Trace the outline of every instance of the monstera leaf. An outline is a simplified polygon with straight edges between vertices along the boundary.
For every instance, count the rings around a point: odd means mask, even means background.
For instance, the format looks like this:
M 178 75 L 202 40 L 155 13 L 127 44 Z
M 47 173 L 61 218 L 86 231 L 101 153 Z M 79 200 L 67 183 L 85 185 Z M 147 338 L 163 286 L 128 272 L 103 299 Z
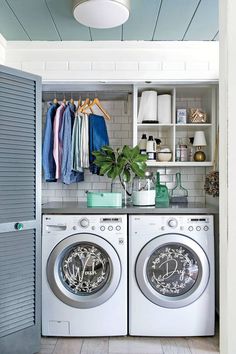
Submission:
M 126 145 L 121 149 L 119 148 L 115 150 L 108 146 L 104 146 L 98 151 L 94 151 L 93 154 L 95 157 L 94 164 L 100 167 L 100 175 L 106 175 L 113 180 L 119 176 L 121 182 L 129 182 L 134 174 L 140 177 L 143 177 L 145 173 L 147 167 L 146 163 L 147 157 L 146 155 L 141 155 L 138 145 L 132 148 Z

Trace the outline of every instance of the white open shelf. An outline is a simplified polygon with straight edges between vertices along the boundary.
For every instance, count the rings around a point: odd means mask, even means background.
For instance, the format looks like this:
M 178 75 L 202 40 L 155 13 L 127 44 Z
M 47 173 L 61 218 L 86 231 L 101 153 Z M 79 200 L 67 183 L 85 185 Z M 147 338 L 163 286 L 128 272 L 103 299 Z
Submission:
M 213 165 L 213 162 L 209 161 L 199 162 L 179 162 L 173 161 L 167 162 L 151 161 L 147 161 L 147 166 L 152 167 L 208 167 Z
M 216 113 L 217 91 L 217 87 L 215 83 L 203 84 L 199 83 L 180 84 L 169 85 L 159 84 L 149 86 L 145 85 L 134 85 L 133 106 L 133 146 L 137 145 L 140 139 L 142 134 L 146 133 L 147 137 L 151 134 L 155 140 L 155 138 L 161 139 L 162 145 L 168 146 L 172 152 L 172 160 L 169 162 L 148 161 L 148 166 L 160 167 L 163 166 L 177 167 L 186 166 L 192 167 L 203 166 L 212 166 L 213 164 L 215 146 L 216 126 Z M 158 94 L 167 93 L 172 95 L 171 103 L 172 105 L 171 112 L 172 110 L 171 124 L 166 124 L 152 123 L 150 124 L 137 122 L 139 98 L 143 90 L 156 90 Z M 204 130 L 207 142 L 207 146 L 202 149 L 206 155 L 206 161 L 202 162 L 191 161 L 183 162 L 175 162 L 176 146 L 180 141 L 185 144 L 187 143 L 189 138 L 194 136 L 194 133 L 198 130 Z M 207 112 L 207 123 L 196 123 L 176 124 L 176 110 L 179 108 L 184 108 L 188 110 L 190 108 L 199 108 Z

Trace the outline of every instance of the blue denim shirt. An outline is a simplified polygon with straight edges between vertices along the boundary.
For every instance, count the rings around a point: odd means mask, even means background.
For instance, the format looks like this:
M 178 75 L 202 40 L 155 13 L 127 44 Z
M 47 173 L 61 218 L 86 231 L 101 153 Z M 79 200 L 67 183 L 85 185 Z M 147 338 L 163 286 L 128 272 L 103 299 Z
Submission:
M 72 144 L 72 132 L 75 116 L 75 107 L 73 104 L 69 103 L 66 108 L 63 115 L 61 128 L 59 133 L 60 139 L 63 144 L 62 155 L 61 174 L 61 178 L 63 183 L 68 184 L 79 182 L 84 180 L 84 173 L 82 172 L 72 171 L 72 160 L 71 156 Z
M 51 104 L 47 112 L 46 119 L 44 135 L 43 150 L 42 155 L 43 161 L 43 165 L 45 180 L 48 182 L 54 182 L 56 181 L 55 176 L 55 170 L 56 168 L 54 159 L 53 154 L 53 145 L 54 141 L 53 128 L 53 124 L 56 111 L 59 106 L 58 104 Z
M 93 150 L 94 151 L 100 150 L 104 145 L 109 145 L 109 140 L 105 121 L 103 116 L 96 115 L 94 114 L 90 114 L 89 117 L 89 151 L 90 171 L 94 174 L 99 174 L 99 173 L 100 168 L 93 164 L 93 162 L 95 158 L 92 154 Z

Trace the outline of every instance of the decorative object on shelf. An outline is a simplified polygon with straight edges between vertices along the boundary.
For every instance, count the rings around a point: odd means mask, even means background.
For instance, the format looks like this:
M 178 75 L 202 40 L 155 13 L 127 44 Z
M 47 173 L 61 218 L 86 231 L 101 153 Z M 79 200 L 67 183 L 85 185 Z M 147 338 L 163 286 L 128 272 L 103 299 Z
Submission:
M 143 91 L 141 95 L 140 103 L 139 108 L 138 117 L 137 119 L 138 123 L 158 123 L 157 118 L 157 93 L 158 92 L 149 90 L 147 91 Z
M 156 206 L 160 206 L 164 207 L 169 206 L 169 196 L 168 189 L 165 185 L 161 185 L 160 182 L 160 174 L 158 171 L 156 174 L 156 191 L 155 204 Z
M 130 5 L 130 0 L 73 0 L 73 14 L 76 20 L 82 24 L 88 27 L 96 28 L 100 29 L 111 28 L 116 27 L 121 25 L 127 21 L 129 17 Z
M 156 143 L 153 138 L 153 136 L 149 136 L 146 147 L 147 159 L 150 160 L 156 160 Z
M 176 122 L 178 124 L 186 124 L 187 122 L 187 110 L 185 109 L 177 109 Z
M 147 138 L 146 134 L 142 134 L 142 136 L 140 140 L 138 146 L 139 144 L 140 154 L 145 155 L 146 155 L 147 142 Z
M 100 168 L 100 175 L 106 175 L 114 182 L 117 177 L 119 177 L 119 181 L 124 191 L 123 197 L 124 196 L 123 200 L 124 206 L 128 204 L 131 198 L 132 191 L 129 188 L 130 184 L 132 187 L 132 180 L 135 175 L 140 177 L 144 177 L 147 166 L 146 164 L 147 156 L 145 155 L 141 155 L 139 149 L 138 145 L 133 148 L 126 145 L 122 148 L 113 149 L 109 146 L 104 146 L 98 151 L 92 152 L 95 157 L 94 164 Z
M 133 205 L 138 206 L 154 206 L 155 204 L 155 195 L 156 197 L 155 185 L 153 177 L 153 173 L 149 171 L 146 171 L 144 177 L 137 177 L 139 176 L 134 177 L 133 181 L 132 196 L 132 201 Z
M 172 189 L 170 191 L 170 199 L 171 203 L 186 203 L 188 202 L 187 197 L 188 197 L 188 193 L 187 189 L 184 188 L 181 183 L 181 175 L 178 171 L 178 173 L 176 173 L 176 186 Z
M 194 155 L 194 161 L 201 162 L 205 161 L 206 157 L 205 153 L 202 150 L 201 152 L 201 147 L 207 146 L 206 139 L 205 140 L 205 135 L 204 131 L 196 131 L 194 135 L 193 147 L 194 146 L 198 147 L 197 148 L 197 150 Z
M 194 137 L 189 137 L 189 141 L 188 152 L 188 161 L 193 162 L 194 160 L 194 149 L 193 145 Z
M 171 95 L 169 94 L 162 94 L 157 96 L 158 118 L 159 123 L 162 124 L 171 124 Z
M 176 150 L 176 154 L 175 158 L 176 162 L 187 162 L 188 160 L 188 154 L 187 145 L 182 141 L 186 139 L 183 139 L 179 138 L 178 145 L 177 143 Z
M 170 148 L 168 147 L 161 147 L 159 151 L 157 153 L 157 161 L 162 162 L 168 162 L 170 161 L 172 157 L 172 153 Z
M 200 109 L 190 108 L 188 114 L 188 121 L 191 123 L 206 123 L 207 119 L 207 113 Z
M 219 197 L 219 173 L 216 169 L 218 158 L 218 145 L 219 133 L 219 129 L 218 127 L 216 138 L 214 155 L 213 166 L 212 170 L 207 174 L 205 180 L 204 189 L 208 195 L 210 195 L 214 197 Z

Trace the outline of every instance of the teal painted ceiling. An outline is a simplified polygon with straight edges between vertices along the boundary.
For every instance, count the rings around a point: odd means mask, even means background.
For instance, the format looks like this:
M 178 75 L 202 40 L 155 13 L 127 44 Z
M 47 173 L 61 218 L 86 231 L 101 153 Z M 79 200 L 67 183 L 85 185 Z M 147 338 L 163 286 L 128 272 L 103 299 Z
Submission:
M 205 40 L 207 41 L 218 40 L 218 0 L 131 0 L 131 12 L 128 21 L 122 26 L 111 29 L 97 29 L 89 28 L 79 24 L 73 17 L 72 10 L 72 0 L 0 0 L 0 33 L 8 40 L 24 40 L 61 41 L 74 40 L 83 41 L 116 40 L 120 41 L 127 40 L 143 40 L 166 41 L 164 40 L 189 41 Z

